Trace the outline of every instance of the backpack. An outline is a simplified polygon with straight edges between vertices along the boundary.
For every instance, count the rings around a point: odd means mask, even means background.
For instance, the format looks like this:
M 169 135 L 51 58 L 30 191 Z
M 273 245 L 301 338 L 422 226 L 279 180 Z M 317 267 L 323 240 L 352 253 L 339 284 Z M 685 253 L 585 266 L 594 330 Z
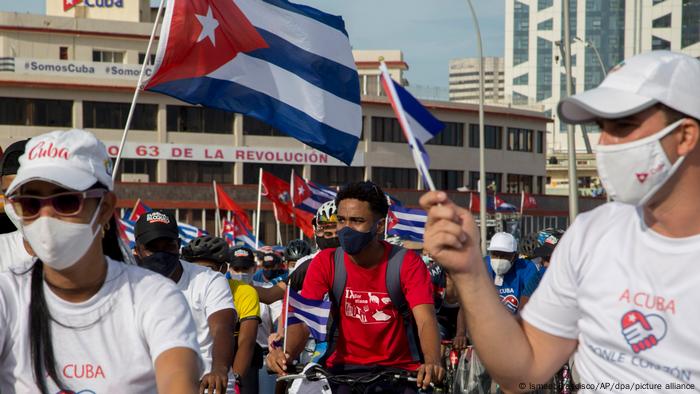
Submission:
M 423 362 L 423 357 L 420 347 L 420 343 L 417 334 L 417 328 L 410 309 L 401 288 L 400 272 L 407 249 L 395 245 L 391 245 L 386 270 L 386 284 L 389 297 L 392 303 L 398 310 L 401 315 L 408 342 L 410 352 L 413 361 L 418 362 Z M 345 290 L 347 278 L 347 272 L 345 268 L 344 255 L 344 251 L 341 247 L 337 247 L 334 253 L 334 275 L 332 291 L 329 295 L 333 306 L 334 313 L 340 313 L 340 301 Z M 332 319 L 328 337 L 329 341 L 328 348 L 329 350 L 323 360 L 324 364 L 327 356 L 333 353 L 335 340 L 337 339 L 337 323 L 338 319 Z

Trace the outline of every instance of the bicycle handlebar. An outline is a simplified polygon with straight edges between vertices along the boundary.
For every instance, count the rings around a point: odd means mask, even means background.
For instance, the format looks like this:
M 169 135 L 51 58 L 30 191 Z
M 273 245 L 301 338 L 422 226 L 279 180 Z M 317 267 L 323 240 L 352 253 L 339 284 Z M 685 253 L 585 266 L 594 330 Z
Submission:
M 417 382 L 417 373 L 396 369 L 388 369 L 374 373 L 369 371 L 366 375 L 357 376 L 343 375 L 334 375 L 319 366 L 314 366 L 305 372 L 296 374 L 291 374 L 277 377 L 276 382 L 291 381 L 298 379 L 304 379 L 308 381 L 317 381 L 325 378 L 330 382 L 345 384 L 370 384 L 375 382 L 382 378 L 389 378 L 398 381 Z M 430 383 L 431 387 L 435 387 L 435 383 Z

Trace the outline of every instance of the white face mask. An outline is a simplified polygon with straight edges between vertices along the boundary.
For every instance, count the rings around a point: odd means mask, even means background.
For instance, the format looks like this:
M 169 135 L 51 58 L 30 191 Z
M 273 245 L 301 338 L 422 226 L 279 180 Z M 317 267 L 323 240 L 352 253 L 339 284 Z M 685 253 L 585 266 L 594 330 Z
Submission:
M 68 222 L 48 216 L 41 216 L 30 224 L 23 226 L 23 235 L 39 259 L 45 264 L 53 269 L 60 271 L 68 268 L 75 264 L 87 252 L 99 230 L 93 231 L 93 226 L 99 211 L 99 203 L 90 222 L 86 224 Z
M 20 231 L 22 227 L 21 220 L 17 214 L 16 213 L 12 204 L 6 199 L 5 200 L 4 205 L 4 209 L 6 214 L 8 218 L 14 225 Z
M 613 200 L 624 203 L 641 206 L 645 204 L 668 180 L 677 170 L 686 157 L 680 157 L 672 166 L 660 142 L 662 138 L 676 129 L 684 119 L 681 119 L 652 135 L 639 140 L 623 144 L 607 145 L 599 145 L 596 149 L 596 156 L 598 173 L 606 191 Z
M 231 272 L 231 277 L 232 279 L 241 281 L 248 284 L 252 283 L 253 277 L 253 275 L 249 273 L 241 273 Z
M 490 257 L 490 264 L 494 272 L 498 276 L 502 276 L 506 274 L 510 269 L 512 265 L 512 261 L 507 259 L 496 258 Z

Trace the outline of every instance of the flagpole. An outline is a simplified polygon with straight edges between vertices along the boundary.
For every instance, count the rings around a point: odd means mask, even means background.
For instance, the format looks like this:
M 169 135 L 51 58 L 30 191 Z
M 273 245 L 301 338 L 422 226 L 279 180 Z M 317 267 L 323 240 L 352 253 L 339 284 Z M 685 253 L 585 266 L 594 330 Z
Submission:
M 276 223 L 277 243 L 275 244 L 280 245 L 281 243 L 281 239 L 280 222 L 278 218 L 277 208 L 275 203 L 273 201 L 273 210 L 275 218 Z
M 217 189 L 217 185 L 215 180 L 213 180 L 213 184 L 214 198 L 216 210 L 215 213 L 215 233 L 217 237 L 221 235 L 220 228 L 220 222 L 221 220 L 219 208 L 219 203 Z
M 385 85 L 390 91 L 392 96 L 396 98 L 393 102 L 396 106 L 396 111 L 400 122 L 404 129 L 404 133 L 411 147 L 414 161 L 423 176 L 426 183 L 431 191 L 437 190 L 429 173 L 428 168 L 418 148 L 417 143 L 406 117 L 400 100 L 392 82 L 392 80 L 385 63 L 384 63 L 383 59 L 380 63 L 380 69 L 385 80 Z
M 153 26 L 147 47 L 144 60 L 141 69 L 130 107 L 124 130 L 115 162 L 112 175 L 112 180 L 116 181 L 119 166 L 123 152 L 134 111 L 141 89 L 141 87 L 146 68 L 149 62 L 151 49 L 160 17 L 164 6 L 165 0 L 161 0 Z
M 391 199 L 385 193 L 385 197 L 389 206 L 389 209 L 385 218 L 385 223 L 384 236 L 385 241 L 388 235 L 388 226 L 389 216 L 389 212 L 391 208 Z
M 521 206 L 520 211 L 521 217 L 524 211 L 524 191 L 525 190 L 521 191 Z
M 295 178 L 295 172 L 293 168 L 292 169 L 290 177 L 290 195 L 291 199 L 292 207 L 295 207 L 295 200 L 294 196 L 295 190 L 294 182 Z M 299 230 L 300 234 L 300 239 L 303 239 L 303 231 L 300 226 Z
M 283 354 L 286 354 L 287 334 L 288 325 L 289 321 L 289 301 L 290 285 L 287 285 L 286 294 L 286 304 L 285 306 L 284 325 L 283 350 Z
M 138 197 L 137 200 L 132 209 L 131 214 L 130 212 L 130 217 L 127 219 L 130 221 L 135 221 L 131 219 L 135 216 L 134 215 L 136 209 L 139 205 L 141 201 L 140 197 L 139 199 Z
M 261 210 L 261 204 L 262 182 L 262 172 L 263 170 L 261 166 L 259 169 L 259 185 L 258 189 L 257 210 L 256 220 L 255 233 L 255 237 L 256 249 L 259 249 L 260 222 Z

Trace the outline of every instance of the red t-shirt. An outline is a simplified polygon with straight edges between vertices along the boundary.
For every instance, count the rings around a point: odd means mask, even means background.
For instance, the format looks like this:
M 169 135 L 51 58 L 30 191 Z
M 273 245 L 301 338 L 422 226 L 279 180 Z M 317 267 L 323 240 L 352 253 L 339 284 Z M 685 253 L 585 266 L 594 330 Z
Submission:
M 340 301 L 339 319 L 339 334 L 334 353 L 327 360 L 327 367 L 342 365 L 374 365 L 394 367 L 415 371 L 420 365 L 412 360 L 401 315 L 390 299 L 386 284 L 386 270 L 390 244 L 383 242 L 385 253 L 381 263 L 369 270 L 356 265 L 345 253 L 345 264 L 347 275 L 345 291 Z M 423 262 L 416 253 L 409 251 L 405 255 L 400 274 L 402 290 L 410 309 L 422 304 L 433 304 L 432 287 L 429 274 Z M 303 285 L 302 294 L 306 299 L 322 300 L 325 294 L 332 293 L 334 273 L 334 259 L 335 249 L 324 249 L 311 262 Z

